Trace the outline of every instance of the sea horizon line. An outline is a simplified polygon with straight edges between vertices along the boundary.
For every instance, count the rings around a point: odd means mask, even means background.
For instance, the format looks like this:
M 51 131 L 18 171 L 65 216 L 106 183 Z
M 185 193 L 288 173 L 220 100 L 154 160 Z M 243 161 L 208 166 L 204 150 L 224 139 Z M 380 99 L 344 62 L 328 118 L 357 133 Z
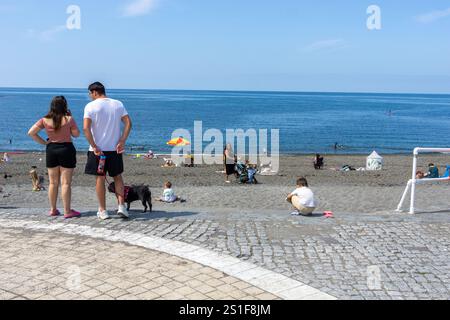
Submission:
M 235 93 L 257 93 L 290 94 L 358 94 L 362 95 L 366 94 L 385 95 L 425 95 L 446 96 L 450 96 L 450 92 L 446 93 L 442 92 L 441 93 L 413 92 L 387 92 L 365 91 L 307 91 L 285 90 L 253 90 L 237 89 L 233 90 L 229 89 L 179 89 L 157 88 L 121 88 L 109 87 L 108 91 L 153 91 L 158 92 L 164 91 L 171 92 L 169 91 L 188 92 L 212 92 Z M 9 89 L 17 90 L 18 89 L 50 90 L 87 90 L 87 88 L 77 87 L 34 87 L 20 86 L 6 87 L 0 86 L 0 90 Z

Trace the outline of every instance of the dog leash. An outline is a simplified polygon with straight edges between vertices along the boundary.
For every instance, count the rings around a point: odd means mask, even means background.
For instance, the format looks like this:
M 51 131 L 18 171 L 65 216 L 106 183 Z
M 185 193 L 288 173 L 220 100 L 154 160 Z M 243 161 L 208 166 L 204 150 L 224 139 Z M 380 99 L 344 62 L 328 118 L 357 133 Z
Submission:
M 124 195 L 123 193 L 122 197 L 123 195 L 125 202 L 128 196 L 129 190 L 130 188 L 124 185 Z M 105 174 L 105 185 L 107 189 L 110 184 Z M 115 188 L 115 193 L 117 197 L 120 196 L 117 192 Z

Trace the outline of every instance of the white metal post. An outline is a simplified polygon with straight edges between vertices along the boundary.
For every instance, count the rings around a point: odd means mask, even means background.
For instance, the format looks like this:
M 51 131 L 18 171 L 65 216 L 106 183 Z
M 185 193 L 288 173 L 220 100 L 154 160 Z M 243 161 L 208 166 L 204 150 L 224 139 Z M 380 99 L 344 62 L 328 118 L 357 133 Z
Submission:
M 416 175 L 418 163 L 418 158 L 419 154 L 424 152 L 427 153 L 441 153 L 450 154 L 450 148 L 415 148 L 414 150 L 413 167 L 412 178 L 409 182 L 403 194 L 399 205 L 396 211 L 400 212 L 406 198 L 409 188 L 411 188 L 411 196 L 410 209 L 409 213 L 414 215 L 415 211 L 415 201 L 416 185 L 424 183 L 430 183 L 444 181 L 450 181 L 450 177 L 442 178 L 430 178 L 417 180 Z
M 402 209 L 403 205 L 412 183 L 412 180 L 409 180 L 406 187 L 401 199 L 401 200 L 397 208 L 396 212 L 402 212 Z
M 411 197 L 410 210 L 410 214 L 414 214 L 415 210 L 415 206 L 414 208 L 415 202 L 415 196 L 416 182 L 417 162 L 418 154 L 419 150 L 417 147 L 414 151 L 413 168 L 411 184 Z

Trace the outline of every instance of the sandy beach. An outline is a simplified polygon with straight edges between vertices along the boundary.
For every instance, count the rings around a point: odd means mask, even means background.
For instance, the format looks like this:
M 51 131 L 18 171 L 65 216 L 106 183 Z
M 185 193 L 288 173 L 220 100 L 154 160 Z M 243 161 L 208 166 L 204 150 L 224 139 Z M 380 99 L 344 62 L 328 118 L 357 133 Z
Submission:
M 13 261 L 4 267 L 4 272 L 11 280 L 0 283 L 0 297 L 13 298 L 20 293 L 31 299 L 37 294 L 49 299 L 64 299 L 68 297 L 110 299 L 174 299 L 165 286 L 181 286 L 186 297 L 196 299 L 239 299 L 245 295 L 234 287 L 211 281 L 194 273 L 185 278 L 185 271 L 176 266 L 167 271 L 167 259 L 158 255 L 156 268 L 142 260 L 140 272 L 165 280 L 161 283 L 149 280 L 151 290 L 140 287 L 145 279 L 139 274 L 130 275 L 131 264 L 127 264 L 127 250 L 140 250 L 139 257 L 155 260 L 152 248 L 213 268 L 207 272 L 239 277 L 240 266 L 227 268 L 221 265 L 223 255 L 237 263 L 245 262 L 242 268 L 262 268 L 276 278 L 309 290 L 320 290 L 320 296 L 308 296 L 317 300 L 325 295 L 341 299 L 448 299 L 449 268 L 448 263 L 449 201 L 446 195 L 450 190 L 447 185 L 419 186 L 416 207 L 426 214 L 408 215 L 394 212 L 410 174 L 412 157 L 408 155 L 386 156 L 384 170 L 377 172 L 338 172 L 331 169 L 347 164 L 361 168 L 365 163 L 365 156 L 325 156 L 325 170 L 315 171 L 312 167 L 311 156 L 282 156 L 279 176 L 258 176 L 259 185 L 225 184 L 221 166 L 201 166 L 194 168 L 161 168 L 163 159 L 150 160 L 126 158 L 126 183 L 148 183 L 155 198 L 161 195 L 163 181 L 172 180 L 176 193 L 189 201 L 172 205 L 153 202 L 154 212 L 143 214 L 141 204 L 133 203 L 130 219 L 124 220 L 113 214 L 111 220 L 101 221 L 96 217 L 97 203 L 92 177 L 82 174 L 86 155 L 80 154 L 73 190 L 73 207 L 82 211 L 82 219 L 49 218 L 46 214 L 48 207 L 47 192 L 32 192 L 28 170 L 34 164 L 41 174 L 45 173 L 42 154 L 13 155 L 11 163 L 3 164 L 0 173 L 6 172 L 13 177 L 1 180 L 4 191 L 0 196 L 1 236 L 4 261 Z M 78 291 L 68 290 L 59 276 L 54 274 L 45 275 L 53 282 L 42 290 L 15 274 L 32 276 L 36 270 L 25 269 L 31 259 L 39 258 L 45 266 L 53 253 L 68 236 L 83 253 L 81 257 L 68 255 L 67 246 L 58 257 L 58 263 L 70 266 L 76 257 L 83 268 L 83 275 L 90 275 L 92 264 L 121 260 L 120 277 L 106 287 L 102 279 L 109 280 L 108 274 L 82 282 L 95 290 Z M 293 188 L 298 175 L 306 175 L 320 203 L 312 218 L 290 216 L 292 210 L 284 198 Z M 266 292 L 279 292 L 278 281 L 270 281 L 268 288 L 256 276 L 254 285 L 259 289 L 250 288 L 251 298 Z M 442 167 L 448 159 L 444 156 L 422 156 L 420 167 L 423 171 L 429 161 Z M 101 236 L 106 246 L 115 246 L 119 242 L 121 256 L 104 254 L 104 246 L 98 247 Z M 368 282 L 373 267 L 380 272 L 380 284 L 372 287 Z M 114 195 L 108 194 L 108 207 L 111 213 L 116 209 Z M 334 220 L 322 217 L 323 210 L 333 210 Z M 95 237 L 96 248 L 102 248 L 100 252 L 86 250 Z M 199 291 L 212 290 L 208 296 L 200 295 Z M 148 246 L 145 254 L 141 253 L 143 243 Z M 34 254 L 24 254 L 28 247 Z M 189 290 L 189 284 L 195 285 L 197 289 Z M 281 298 L 296 299 L 290 294 Z M 59 268 L 46 268 L 57 272 Z M 56 242 L 51 248 L 46 244 Z M 189 281 L 181 284 L 177 280 Z M 167 248 L 160 247 L 167 242 Z
M 187 203 L 170 205 L 154 202 L 154 210 L 172 211 L 206 210 L 226 213 L 229 209 L 254 212 L 275 211 L 290 213 L 290 205 L 284 201 L 286 195 L 294 189 L 296 178 L 303 175 L 307 178 L 319 202 L 318 213 L 328 210 L 338 213 L 387 213 L 395 210 L 411 173 L 412 155 L 390 155 L 385 157 L 385 168 L 381 171 L 361 171 L 341 172 L 336 170 L 347 164 L 356 168 L 365 166 L 366 155 L 335 155 L 325 156 L 325 169 L 314 171 L 310 154 L 299 156 L 280 156 L 280 172 L 275 176 L 257 176 L 260 185 L 241 185 L 234 181 L 229 185 L 225 183 L 223 175 L 219 173 L 223 167 L 219 165 L 203 165 L 192 168 L 161 168 L 163 159 L 134 159 L 130 156 L 125 156 L 125 172 L 124 177 L 127 184 L 145 184 L 150 186 L 153 198 L 160 197 L 163 183 L 168 180 L 172 182 L 177 195 L 187 199 Z M 4 187 L 4 193 L 0 198 L 0 206 L 25 207 L 47 207 L 47 192 L 31 192 L 31 182 L 28 172 L 32 166 L 37 166 L 39 174 L 44 176 L 47 184 L 45 164 L 45 154 L 37 153 L 12 155 L 10 163 L 2 163 L 0 171 L 1 175 L 0 185 Z M 96 201 L 93 177 L 83 174 L 86 157 L 85 153 L 78 153 L 78 163 L 73 184 L 73 207 L 96 208 Z M 447 197 L 443 197 L 450 189 L 446 183 L 420 186 L 417 198 L 417 208 L 424 211 L 443 210 L 450 207 Z M 433 162 L 439 166 L 442 174 L 449 159 L 443 155 L 425 155 L 420 158 L 419 168 L 426 172 L 428 162 Z M 114 197 L 110 193 L 108 197 L 109 205 L 114 206 Z M 136 202 L 131 209 L 141 210 L 141 204 Z M 7 179 L 3 177 L 5 173 L 13 177 Z M 10 196 L 4 197 L 5 193 Z

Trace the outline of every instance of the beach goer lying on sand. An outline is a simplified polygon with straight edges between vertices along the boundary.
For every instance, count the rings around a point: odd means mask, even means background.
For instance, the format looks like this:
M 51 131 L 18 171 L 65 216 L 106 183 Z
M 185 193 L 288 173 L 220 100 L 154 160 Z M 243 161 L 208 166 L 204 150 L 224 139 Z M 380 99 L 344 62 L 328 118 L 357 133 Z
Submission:
M 287 196 L 286 200 L 292 204 L 296 210 L 290 214 L 293 215 L 299 215 L 308 216 L 312 215 L 312 214 L 315 209 L 316 205 L 313 192 L 309 189 L 307 179 L 301 176 L 297 181 L 297 189 Z
M 178 201 L 182 202 L 186 202 L 187 201 L 175 195 L 175 193 L 173 189 L 172 188 L 172 183 L 168 181 L 164 184 L 164 188 L 163 195 L 161 198 L 157 199 L 157 201 L 168 203 L 173 203 Z
M 340 170 L 340 171 L 345 172 L 352 171 L 356 171 L 356 168 L 353 167 L 349 165 L 343 165 Z
M 155 156 L 152 150 L 149 150 L 147 154 L 146 153 L 145 158 L 150 160 L 154 158 L 155 158 Z

